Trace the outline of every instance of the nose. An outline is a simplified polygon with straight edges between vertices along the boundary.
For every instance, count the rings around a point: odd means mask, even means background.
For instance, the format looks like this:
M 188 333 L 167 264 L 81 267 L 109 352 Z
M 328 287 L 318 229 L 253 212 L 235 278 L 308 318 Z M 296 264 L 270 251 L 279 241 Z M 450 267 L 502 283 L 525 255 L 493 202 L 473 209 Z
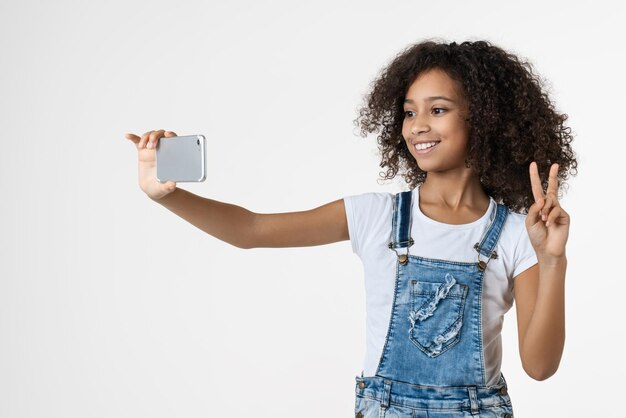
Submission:
M 418 115 L 417 115 L 415 116 L 414 116 L 413 120 L 410 125 L 410 132 L 414 135 L 419 135 L 419 134 L 424 132 L 428 132 L 430 129 L 427 119 L 427 117 L 422 117 Z

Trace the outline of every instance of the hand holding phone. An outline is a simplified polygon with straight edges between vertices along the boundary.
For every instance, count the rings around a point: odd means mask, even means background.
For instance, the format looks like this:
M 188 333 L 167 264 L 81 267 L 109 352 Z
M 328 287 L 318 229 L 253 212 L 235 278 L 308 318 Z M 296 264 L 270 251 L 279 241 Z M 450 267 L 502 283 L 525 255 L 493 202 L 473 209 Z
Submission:
M 138 151 L 138 163 L 139 185 L 141 190 L 145 192 L 147 196 L 154 200 L 158 200 L 162 198 L 176 190 L 176 184 L 173 180 L 162 183 L 157 180 L 156 165 L 156 149 L 161 138 L 165 138 L 164 141 L 177 136 L 176 132 L 161 130 L 156 131 L 149 131 L 141 136 L 130 133 L 125 134 L 125 138 L 131 141 L 135 144 Z

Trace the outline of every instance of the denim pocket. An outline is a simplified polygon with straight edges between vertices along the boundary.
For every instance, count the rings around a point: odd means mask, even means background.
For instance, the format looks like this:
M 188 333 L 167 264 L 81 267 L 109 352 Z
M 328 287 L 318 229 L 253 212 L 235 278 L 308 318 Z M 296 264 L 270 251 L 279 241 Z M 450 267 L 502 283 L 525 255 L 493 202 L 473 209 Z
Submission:
M 415 280 L 411 280 L 411 299 L 412 307 L 409 317 L 410 324 L 409 335 L 410 340 L 422 351 L 430 357 L 437 357 L 454 346 L 460 339 L 460 333 L 463 322 L 463 316 L 465 301 L 468 290 L 468 286 L 461 284 L 457 284 L 453 276 L 448 273 L 445 277 L 445 282 L 423 282 Z

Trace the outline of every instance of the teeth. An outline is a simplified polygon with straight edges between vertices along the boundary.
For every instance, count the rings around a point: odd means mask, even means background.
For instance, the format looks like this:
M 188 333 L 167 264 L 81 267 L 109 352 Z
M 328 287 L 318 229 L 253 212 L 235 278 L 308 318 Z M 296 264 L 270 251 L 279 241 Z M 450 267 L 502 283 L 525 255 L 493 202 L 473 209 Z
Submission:
M 429 148 L 437 144 L 439 142 L 431 142 L 429 143 L 424 143 L 416 144 L 415 147 L 417 150 L 421 150 Z

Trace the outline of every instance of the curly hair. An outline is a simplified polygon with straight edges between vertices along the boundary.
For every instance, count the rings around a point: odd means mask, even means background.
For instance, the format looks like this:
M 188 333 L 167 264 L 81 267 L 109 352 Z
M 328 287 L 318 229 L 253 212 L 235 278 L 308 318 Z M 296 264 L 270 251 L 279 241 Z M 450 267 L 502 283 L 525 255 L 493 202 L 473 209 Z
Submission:
M 431 39 L 407 47 L 396 56 L 389 65 L 380 72 L 353 123 L 361 128 L 361 137 L 375 132 L 381 156 L 380 167 L 387 169 L 379 174 L 385 180 L 392 179 L 400 172 L 411 189 L 424 182 L 427 173 L 420 168 L 408 149 L 402 133 L 404 115 L 403 104 L 407 91 L 415 79 L 425 71 L 433 69 L 443 70 L 449 77 L 459 83 L 469 106 L 469 144 L 466 162 L 478 175 L 485 193 L 507 206 L 513 211 L 526 213 L 534 201 L 528 170 L 529 164 L 536 160 L 545 191 L 550 166 L 558 162 L 559 191 L 565 186 L 569 174 L 577 175 L 577 162 L 570 143 L 573 139 L 570 128 L 564 125 L 568 115 L 557 113 L 547 94 L 542 91 L 543 82 L 534 72 L 531 64 L 504 50 L 485 41 L 465 41 L 460 44 L 437 42 Z

